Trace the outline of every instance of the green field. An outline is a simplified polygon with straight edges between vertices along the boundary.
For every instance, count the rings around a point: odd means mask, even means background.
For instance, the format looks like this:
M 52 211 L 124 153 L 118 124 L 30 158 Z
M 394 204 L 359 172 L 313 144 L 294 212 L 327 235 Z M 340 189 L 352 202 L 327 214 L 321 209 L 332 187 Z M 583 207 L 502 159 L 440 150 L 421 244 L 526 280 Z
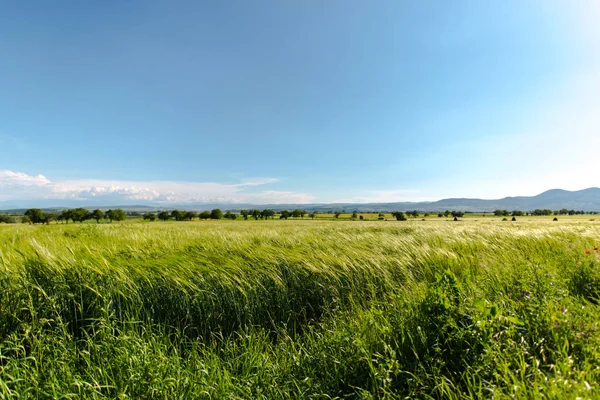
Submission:
M 154 222 L 129 221 L 119 224 L 0 225 L 0 398 L 246 399 L 263 398 L 596 398 L 600 397 L 600 308 L 600 260 L 596 249 L 600 244 L 600 223 L 586 218 L 521 218 L 516 222 L 502 222 L 500 217 L 466 218 L 456 223 L 433 215 L 424 221 L 321 221 L 305 220 Z

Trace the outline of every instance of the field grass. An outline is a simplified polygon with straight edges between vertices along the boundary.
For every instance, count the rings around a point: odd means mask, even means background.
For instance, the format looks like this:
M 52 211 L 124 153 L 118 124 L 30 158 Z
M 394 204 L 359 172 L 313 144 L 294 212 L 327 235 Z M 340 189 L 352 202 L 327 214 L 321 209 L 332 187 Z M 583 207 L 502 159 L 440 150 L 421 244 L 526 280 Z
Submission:
M 0 398 L 140 398 L 145 399 L 246 398 L 596 398 L 600 397 L 599 268 L 600 222 L 583 219 L 524 219 L 513 223 L 490 217 L 451 222 L 436 217 L 426 221 L 213 221 L 31 226 L 27 225 L 0 225 Z

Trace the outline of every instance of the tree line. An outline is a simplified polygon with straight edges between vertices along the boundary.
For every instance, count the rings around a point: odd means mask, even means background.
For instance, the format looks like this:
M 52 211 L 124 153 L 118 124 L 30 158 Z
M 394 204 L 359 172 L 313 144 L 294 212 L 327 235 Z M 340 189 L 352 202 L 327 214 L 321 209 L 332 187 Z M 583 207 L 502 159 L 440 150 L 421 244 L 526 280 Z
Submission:
M 95 220 L 99 224 L 101 220 L 116 221 L 124 221 L 128 215 L 134 217 L 141 217 L 145 220 L 150 221 L 160 220 L 191 221 L 195 219 L 206 220 L 211 219 L 215 220 L 226 219 L 234 220 L 241 216 L 244 220 L 252 219 L 259 220 L 275 219 L 306 218 L 316 219 L 318 213 L 314 211 L 310 212 L 302 209 L 276 211 L 271 209 L 254 209 L 242 210 L 237 214 L 231 211 L 224 212 L 220 209 L 207 210 L 202 212 L 178 210 L 150 212 L 145 213 L 133 212 L 126 213 L 121 209 L 109 210 L 105 212 L 99 209 L 91 211 L 85 208 L 66 209 L 59 212 L 45 212 L 38 208 L 27 209 L 21 218 L 21 222 L 35 224 L 48 224 L 53 221 L 65 223 L 74 222 L 81 223 L 88 220 Z M 530 216 L 575 215 L 594 214 L 597 212 L 590 212 L 571 210 L 564 208 L 559 210 L 537 209 L 527 212 L 519 210 L 508 211 L 499 209 L 494 211 L 492 215 L 505 217 Z M 405 221 L 408 217 L 416 218 L 420 216 L 428 217 L 431 213 L 415 211 L 395 211 L 390 213 L 397 221 Z M 436 215 L 440 217 L 450 217 L 459 218 L 465 216 L 464 212 L 447 210 Z M 0 223 L 15 223 L 19 220 L 13 215 L 0 215 Z M 351 215 L 352 221 L 357 219 L 364 220 L 363 215 L 358 216 L 358 211 L 354 210 Z M 327 212 L 338 220 L 342 212 L 338 211 Z M 380 212 L 377 220 L 384 220 L 386 215 Z
M 122 221 L 126 219 L 127 215 L 122 209 L 109 210 L 105 212 L 99 209 L 91 211 L 87 209 L 83 208 L 67 209 L 63 210 L 59 213 L 55 212 L 44 212 L 38 208 L 32 208 L 27 210 L 26 210 L 21 220 L 22 223 L 40 224 L 48 224 L 53 221 L 67 223 L 70 221 L 81 223 L 88 220 L 94 220 L 98 223 L 102 220 L 106 219 L 110 222 L 115 221 Z
M 143 220 L 152 221 L 157 219 L 164 221 L 172 220 L 179 221 L 191 221 L 195 219 L 207 220 L 212 219 L 216 220 L 223 219 L 228 219 L 235 220 L 240 216 L 245 220 L 251 219 L 259 220 L 274 219 L 277 214 L 279 214 L 279 219 L 300 218 L 308 217 L 314 219 L 318 213 L 314 212 L 309 214 L 306 210 L 296 209 L 292 211 L 283 210 L 278 213 L 274 210 L 270 209 L 265 209 L 261 210 L 257 209 L 242 210 L 237 214 L 231 211 L 224 212 L 219 208 L 208 211 L 204 211 L 200 212 L 179 210 L 165 211 L 161 211 L 157 213 L 146 213 L 142 215 Z
M 541 209 L 536 209 L 530 212 L 526 212 L 519 210 L 515 210 L 511 212 L 507 210 L 495 210 L 494 213 L 495 216 L 514 216 L 512 217 L 521 216 L 540 216 L 563 215 L 583 215 L 587 213 L 582 210 L 578 211 L 574 210 L 569 210 L 564 208 L 559 210 Z

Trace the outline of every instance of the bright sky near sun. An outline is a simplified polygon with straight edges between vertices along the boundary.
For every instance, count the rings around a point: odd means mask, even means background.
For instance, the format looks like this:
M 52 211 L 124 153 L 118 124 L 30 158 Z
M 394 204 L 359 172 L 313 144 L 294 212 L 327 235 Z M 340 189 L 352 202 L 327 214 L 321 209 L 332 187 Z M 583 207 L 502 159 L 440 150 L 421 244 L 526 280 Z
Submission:
M 595 0 L 485 1 L 278 1 L 133 1 L 5 1 L 0 3 L 0 208 L 35 199 L 49 206 L 67 199 L 89 200 L 93 204 L 158 204 L 225 201 L 258 203 L 377 202 L 432 200 L 448 197 L 498 198 L 511 195 L 533 195 L 551 188 L 578 189 L 600 185 L 600 2 Z

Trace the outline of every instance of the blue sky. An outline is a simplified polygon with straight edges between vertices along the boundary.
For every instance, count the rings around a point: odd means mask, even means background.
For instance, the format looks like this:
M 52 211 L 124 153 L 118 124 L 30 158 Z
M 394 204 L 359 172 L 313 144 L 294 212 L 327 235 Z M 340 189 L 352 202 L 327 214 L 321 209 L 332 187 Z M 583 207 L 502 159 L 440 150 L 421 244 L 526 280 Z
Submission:
M 376 1 L 223 1 L 143 1 L 0 2 L 0 205 L 33 199 L 49 205 L 75 199 L 96 204 L 147 203 L 158 204 L 223 201 L 261 203 L 351 202 L 429 200 L 450 197 L 498 198 L 510 195 L 533 195 L 550 188 L 579 189 L 600 185 L 600 95 L 600 3 L 593 1 Z

